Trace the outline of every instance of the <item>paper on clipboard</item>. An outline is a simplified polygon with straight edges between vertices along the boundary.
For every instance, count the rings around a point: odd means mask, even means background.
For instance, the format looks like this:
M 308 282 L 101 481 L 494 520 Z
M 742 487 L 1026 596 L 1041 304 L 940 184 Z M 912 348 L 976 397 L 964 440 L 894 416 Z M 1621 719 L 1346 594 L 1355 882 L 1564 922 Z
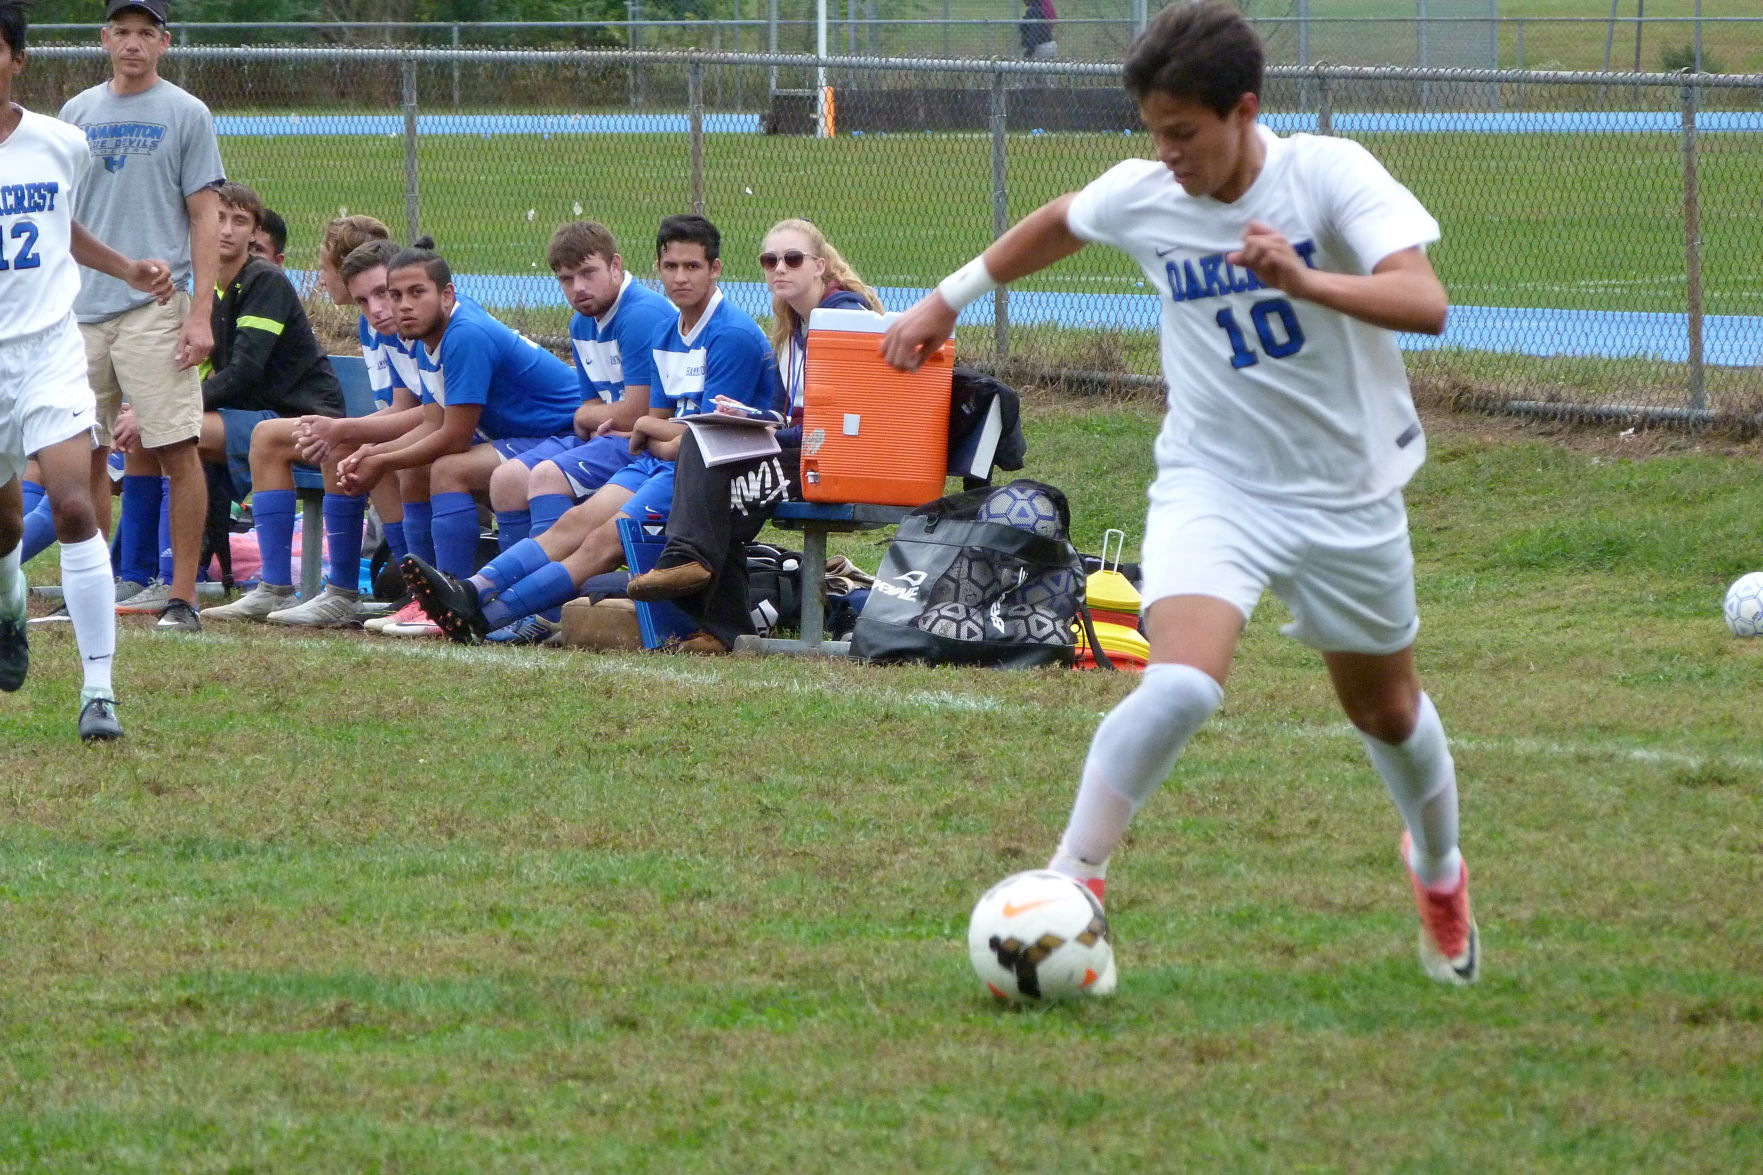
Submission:
M 748 417 L 716 412 L 686 415 L 678 419 L 688 425 L 707 467 L 712 467 L 737 461 L 757 459 L 782 452 L 776 437 L 777 422 L 767 417 Z

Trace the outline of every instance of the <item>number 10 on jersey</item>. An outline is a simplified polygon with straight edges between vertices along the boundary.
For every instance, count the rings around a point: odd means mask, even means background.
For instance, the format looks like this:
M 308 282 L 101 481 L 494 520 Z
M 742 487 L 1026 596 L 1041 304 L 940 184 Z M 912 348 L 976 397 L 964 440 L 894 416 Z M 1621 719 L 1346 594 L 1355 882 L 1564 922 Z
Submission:
M 1261 350 L 1271 358 L 1281 359 L 1291 356 L 1302 348 L 1305 338 L 1293 307 L 1287 299 L 1276 298 L 1256 302 L 1250 308 L 1248 315 Z M 1250 344 L 1232 308 L 1226 307 L 1217 313 L 1214 320 L 1226 333 L 1232 349 L 1231 366 L 1240 369 L 1257 364 L 1260 356 Z

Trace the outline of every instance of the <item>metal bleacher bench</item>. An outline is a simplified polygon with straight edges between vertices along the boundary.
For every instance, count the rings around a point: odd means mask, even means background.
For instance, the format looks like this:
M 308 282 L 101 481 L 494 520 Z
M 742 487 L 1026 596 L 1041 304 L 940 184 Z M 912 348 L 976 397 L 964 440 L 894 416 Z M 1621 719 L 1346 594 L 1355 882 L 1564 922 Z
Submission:
M 324 575 L 324 541 L 322 512 L 324 489 L 322 474 L 315 466 L 296 464 L 291 468 L 300 507 L 302 544 L 300 575 L 300 596 L 304 601 L 314 598 L 322 588 Z M 342 388 L 346 417 L 358 417 L 368 415 L 377 409 L 364 358 L 358 355 L 333 355 L 328 358 Z

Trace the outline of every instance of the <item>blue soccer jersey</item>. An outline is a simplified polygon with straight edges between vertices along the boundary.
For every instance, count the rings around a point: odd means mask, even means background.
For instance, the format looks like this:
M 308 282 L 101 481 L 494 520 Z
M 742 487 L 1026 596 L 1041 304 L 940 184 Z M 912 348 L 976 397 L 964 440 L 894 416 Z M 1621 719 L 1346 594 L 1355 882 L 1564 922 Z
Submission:
M 593 396 L 608 404 L 621 401 L 626 387 L 653 387 L 656 381 L 650 347 L 659 333 L 678 319 L 678 311 L 665 297 L 635 281 L 628 273 L 617 300 L 605 314 L 593 319 L 577 313 L 570 324 L 572 347 L 584 404 Z
M 572 432 L 574 412 L 581 402 L 581 391 L 574 372 L 567 364 L 488 314 L 475 301 L 460 299 L 452 312 L 437 353 L 422 346 L 424 399 L 442 405 L 479 405 L 482 409 L 477 431 L 487 440 L 558 435 Z
M 394 352 L 401 356 L 404 362 L 411 365 L 411 374 L 414 379 L 414 363 L 396 336 L 383 335 L 373 329 L 364 314 L 358 321 L 358 341 L 366 366 L 373 398 L 377 404 L 386 405 L 392 403 L 395 389 L 403 384 L 394 360 Z
M 651 386 L 650 406 L 676 416 L 713 411 L 715 397 L 724 396 L 762 411 L 770 409 L 778 386 L 776 366 L 768 338 L 752 317 L 730 302 L 717 290 L 692 330 L 683 334 L 677 321 L 665 327 L 652 349 L 657 379 Z

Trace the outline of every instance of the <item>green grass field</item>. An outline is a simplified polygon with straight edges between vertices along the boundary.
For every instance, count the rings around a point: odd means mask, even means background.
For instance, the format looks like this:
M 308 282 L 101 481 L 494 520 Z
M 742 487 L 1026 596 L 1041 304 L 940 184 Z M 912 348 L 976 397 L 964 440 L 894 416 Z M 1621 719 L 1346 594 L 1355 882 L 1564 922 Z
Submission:
M 1488 971 L 1476 990 L 1441 990 L 1419 976 L 1392 811 L 1330 700 L 1314 656 L 1277 635 L 1278 606 L 1256 615 L 1223 710 L 1136 825 L 1114 873 L 1110 906 L 1124 977 L 1112 1002 L 1035 1014 L 996 1008 L 971 979 L 960 938 L 969 905 L 992 879 L 1042 862 L 1061 826 L 1088 735 L 1131 678 L 438 646 L 247 628 L 163 638 L 127 621 L 118 662 L 128 742 L 89 750 L 73 740 L 76 656 L 65 628 L 36 629 L 32 680 L 0 703 L 0 1171 L 283 1171 L 1744 1171 L 1763 1165 L 1756 1078 L 1763 1061 L 1763 932 L 1755 913 L 1763 821 L 1755 702 L 1763 644 L 1728 637 L 1716 611 L 1726 582 L 1761 565 L 1754 460 L 1683 448 L 1644 460 L 1473 435 L 1446 425 L 1410 495 L 1423 605 L 1422 664 L 1454 741 Z M 1072 494 L 1078 544 L 1092 551 L 1109 524 L 1137 535 L 1154 413 L 1144 405 L 1032 403 L 1030 470 Z M 883 540 L 859 535 L 846 549 L 873 569 Z

